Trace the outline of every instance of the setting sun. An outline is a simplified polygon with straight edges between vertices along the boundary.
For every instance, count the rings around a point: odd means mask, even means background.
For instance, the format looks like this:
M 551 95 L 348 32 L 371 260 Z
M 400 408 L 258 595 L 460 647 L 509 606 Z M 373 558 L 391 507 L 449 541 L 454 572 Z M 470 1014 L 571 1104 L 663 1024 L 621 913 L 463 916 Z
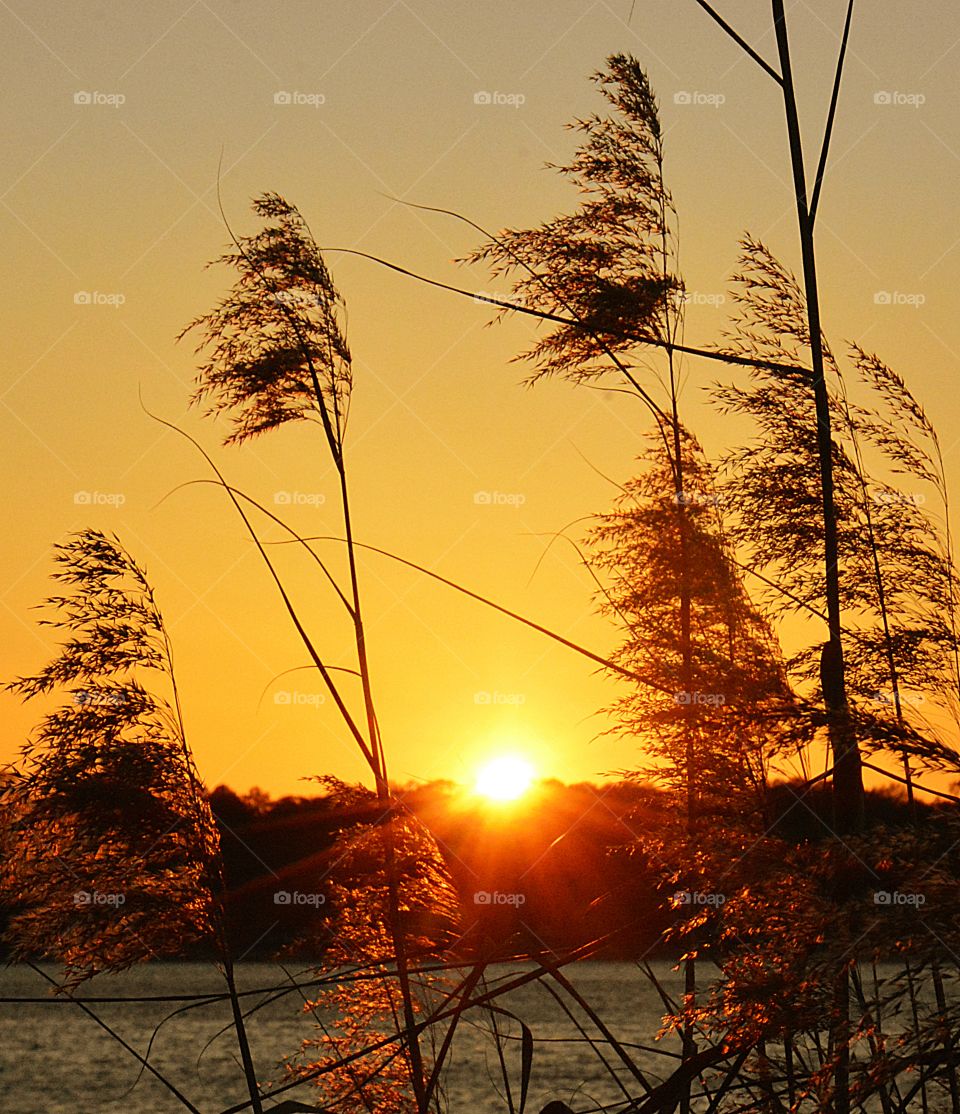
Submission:
M 530 762 L 518 755 L 503 755 L 489 761 L 479 770 L 475 785 L 475 792 L 494 801 L 513 801 L 522 796 L 529 788 L 534 778 L 534 769 Z

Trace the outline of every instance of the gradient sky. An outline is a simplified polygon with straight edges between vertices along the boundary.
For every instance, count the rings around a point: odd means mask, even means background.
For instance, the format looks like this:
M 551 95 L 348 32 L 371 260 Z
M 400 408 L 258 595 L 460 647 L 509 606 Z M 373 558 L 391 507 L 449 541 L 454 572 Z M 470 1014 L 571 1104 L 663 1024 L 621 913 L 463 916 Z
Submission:
M 359 248 L 476 291 L 494 289 L 484 272 L 458 271 L 452 263 L 477 237 L 448 218 L 415 212 L 391 198 L 459 209 L 490 229 L 534 224 L 576 204 L 570 186 L 541 165 L 568 157 L 574 140 L 563 124 L 600 104 L 586 77 L 613 51 L 632 51 L 648 70 L 663 107 L 670 184 L 681 212 L 683 269 L 688 288 L 704 296 L 688 311 L 687 342 L 716 342 L 727 310 L 718 305 L 745 229 L 799 268 L 779 91 L 689 0 L 635 0 L 592 3 L 306 2 L 14 3 L 0 4 L 6 75 L 2 193 L 4 338 L 0 382 L 6 532 L 0 552 L 0 666 L 7 677 L 39 667 L 50 650 L 28 609 L 47 593 L 51 544 L 87 524 L 114 531 L 148 567 L 173 635 L 190 736 L 206 781 L 295 793 L 304 774 L 361 775 L 361 765 L 310 672 L 274 677 L 307 661 L 239 522 L 216 489 L 176 486 L 209 474 L 193 448 L 149 419 L 138 401 L 197 436 L 233 481 L 267 503 L 294 492 L 289 520 L 306 533 L 337 532 L 333 476 L 314 431 L 290 427 L 243 449 L 220 449 L 217 426 L 187 408 L 196 361 L 176 333 L 227 288 L 227 271 L 202 269 L 226 244 L 215 187 L 222 152 L 222 201 L 234 227 L 250 232 L 249 199 L 271 189 L 299 205 L 322 246 Z M 611 649 L 614 632 L 593 614 L 590 581 L 571 546 L 559 542 L 542 558 L 549 534 L 609 505 L 614 489 L 599 474 L 626 479 L 647 420 L 634 400 L 553 383 L 522 389 L 523 367 L 509 362 L 535 332 L 529 320 L 486 329 L 488 310 L 344 255 L 328 258 L 347 302 L 356 378 L 348 450 L 358 537 L 423 563 L 600 651 Z M 818 229 L 825 326 L 836 348 L 848 337 L 878 351 L 904 374 L 939 426 L 953 484 L 960 480 L 960 407 L 957 400 L 960 115 L 957 111 L 960 9 L 950 1 L 859 4 Z M 575 781 L 634 764 L 634 746 L 601 733 L 609 724 L 596 713 L 617 691 L 578 657 L 376 556 L 362 563 L 378 707 L 394 777 L 468 779 L 484 754 L 524 749 L 547 775 Z M 788 4 L 810 161 L 814 161 L 845 4 L 838 0 Z M 329 661 L 350 663 L 350 635 L 322 582 L 292 551 L 280 562 Z M 724 370 L 689 361 L 684 399 L 690 421 L 714 454 L 730 435 L 703 404 L 701 388 Z M 760 51 L 773 58 L 768 2 L 723 0 L 722 11 Z M 0 759 L 12 758 L 37 714 L 3 694 Z M 511 94 L 523 104 L 475 104 L 476 92 Z M 477 491 L 513 496 L 512 505 L 477 505 Z M 123 498 L 84 507 L 77 492 Z M 920 296 L 874 304 L 877 291 Z

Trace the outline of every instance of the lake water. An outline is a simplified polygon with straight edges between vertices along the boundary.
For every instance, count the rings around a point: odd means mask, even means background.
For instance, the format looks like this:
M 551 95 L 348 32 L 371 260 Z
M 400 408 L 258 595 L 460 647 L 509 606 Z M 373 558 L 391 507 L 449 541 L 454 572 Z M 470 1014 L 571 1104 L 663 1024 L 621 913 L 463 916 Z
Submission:
M 164 1114 L 185 1109 L 163 1086 L 147 1075 L 137 1080 L 140 1065 L 74 1004 L 63 1002 L 0 1004 L 0 1110 L 7 1114 Z M 585 1045 L 574 1023 L 544 988 L 533 983 L 507 995 L 501 1003 L 530 1025 L 537 1039 L 527 1111 L 536 1114 L 551 1099 L 560 1098 L 580 1112 L 624 1098 L 624 1093 Z M 204 1114 L 214 1114 L 246 1098 L 230 1028 L 229 1008 L 221 1004 L 191 1010 L 169 1020 L 158 1032 L 150 1059 Z M 652 1045 L 664 1009 L 654 988 L 634 964 L 582 963 L 567 969 L 568 976 L 620 1042 Z M 453 1064 L 446 1080 L 452 1114 L 502 1114 L 507 1110 L 495 1048 L 488 1037 L 488 1017 L 476 1013 L 473 1023 L 462 1023 L 457 1034 Z M 144 966 L 118 976 L 101 976 L 85 987 L 84 996 L 184 995 L 223 991 L 219 973 L 207 964 L 164 963 Z M 317 1034 L 313 1020 L 298 1009 L 299 995 L 291 994 L 259 1011 L 250 1022 L 251 1041 L 260 1079 L 279 1079 L 278 1060 L 295 1052 L 301 1039 Z M 154 1028 L 177 1004 L 151 1003 L 147 1005 L 103 1004 L 91 1008 L 143 1055 Z M 49 984 L 27 967 L 0 969 L 0 996 L 46 997 Z M 288 981 L 281 969 L 269 963 L 245 964 L 237 972 L 242 989 L 280 986 Z M 660 1079 L 670 1063 L 662 1057 L 632 1049 L 638 1064 Z M 681 994 L 681 977 L 666 963 L 657 963 L 655 972 L 674 996 Z M 511 1041 L 507 1052 L 515 1097 L 519 1077 L 520 1041 Z M 306 1084 L 283 1097 L 318 1102 L 317 1087 Z M 579 1007 L 567 1000 L 576 1018 L 592 1037 L 596 1032 Z M 616 1077 L 627 1080 L 626 1071 L 604 1050 Z M 491 979 L 508 973 L 500 966 L 490 971 Z M 639 1086 L 632 1081 L 627 1088 L 635 1095 Z M 665 1050 L 676 1048 L 672 1042 L 662 1042 Z

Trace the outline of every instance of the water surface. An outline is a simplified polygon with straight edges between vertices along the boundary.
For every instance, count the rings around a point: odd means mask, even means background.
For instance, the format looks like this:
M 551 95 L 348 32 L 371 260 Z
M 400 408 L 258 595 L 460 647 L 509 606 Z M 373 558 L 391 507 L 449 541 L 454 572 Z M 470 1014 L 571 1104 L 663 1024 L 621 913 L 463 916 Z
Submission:
M 5 1114 L 167 1114 L 185 1108 L 73 1003 L 46 1001 L 34 1004 L 0 1004 L 0 1106 Z M 532 984 L 507 994 L 501 1004 L 526 1022 L 537 1039 L 527 1111 L 536 1114 L 549 1099 L 560 1098 L 579 1111 L 625 1098 L 617 1078 L 633 1095 L 639 1087 L 607 1048 L 608 1069 L 585 1046 L 578 1024 L 593 1038 L 597 1029 L 575 1002 L 565 998 L 572 1020 L 543 986 Z M 150 1053 L 151 1062 L 205 1114 L 215 1114 L 246 1098 L 226 1003 L 179 1012 L 160 1027 Z M 568 977 L 620 1042 L 652 1045 L 664 1009 L 655 990 L 633 963 L 582 963 L 567 969 Z M 490 1017 L 479 1013 L 458 1028 L 447 1086 L 452 1114 L 502 1114 L 507 1108 L 497 1054 L 489 1035 Z M 100 976 L 84 987 L 82 997 L 200 994 L 223 991 L 222 978 L 213 966 L 199 963 L 155 963 L 115 976 Z M 294 991 L 258 1010 L 250 1021 L 251 1041 L 260 1080 L 280 1079 L 279 1060 L 296 1052 L 300 1041 L 318 1033 L 313 1019 L 302 1011 L 303 998 Z M 155 1027 L 179 1006 L 175 1003 L 99 1004 L 90 1007 L 143 1055 Z M 49 985 L 30 968 L 13 967 L 0 971 L 0 996 L 47 997 Z M 241 989 L 290 986 L 285 972 L 275 964 L 251 963 L 238 968 Z M 506 1045 L 515 1098 L 519 1079 L 520 1043 L 512 1038 Z M 662 1076 L 670 1061 L 633 1048 L 637 1062 Z M 655 971 L 673 995 L 681 992 L 680 977 L 664 962 Z M 321 1096 L 315 1085 L 305 1085 L 285 1096 L 318 1103 Z M 491 981 L 524 968 L 491 968 Z M 520 1029 L 502 1017 L 498 1021 L 515 1038 Z

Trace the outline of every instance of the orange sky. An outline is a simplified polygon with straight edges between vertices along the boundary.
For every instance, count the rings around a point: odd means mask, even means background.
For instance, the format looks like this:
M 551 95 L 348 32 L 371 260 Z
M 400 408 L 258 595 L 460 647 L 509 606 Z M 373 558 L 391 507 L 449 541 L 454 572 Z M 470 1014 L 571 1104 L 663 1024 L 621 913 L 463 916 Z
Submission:
M 717 302 L 747 228 L 797 268 L 795 227 L 778 90 L 688 0 L 648 1 L 603 3 L 201 2 L 61 4 L 16 0 L 0 9 L 7 67 L 3 136 L 4 339 L 0 392 L 7 532 L 0 556 L 0 633 L 5 677 L 38 667 L 49 651 L 28 610 L 48 591 L 49 545 L 86 524 L 115 531 L 148 566 L 174 638 L 191 739 L 207 781 L 290 793 L 304 774 L 360 775 L 361 767 L 309 672 L 273 679 L 306 659 L 234 514 L 212 487 L 173 488 L 207 474 L 191 447 L 147 419 L 138 400 L 197 436 L 236 483 L 269 504 L 290 493 L 289 519 L 304 532 L 335 532 L 333 477 L 312 431 L 289 428 L 244 449 L 219 449 L 218 428 L 186 409 L 195 365 L 189 344 L 174 344 L 175 333 L 226 289 L 228 274 L 201 268 L 226 242 L 214 197 L 218 159 L 223 156 L 222 200 L 234 224 L 249 232 L 248 199 L 274 189 L 301 207 L 322 245 L 360 248 L 480 292 L 493 288 L 485 273 L 457 271 L 450 262 L 477 240 L 450 220 L 411 211 L 390 197 L 460 209 L 488 228 L 534 223 L 574 204 L 569 186 L 540 167 L 572 151 L 564 122 L 599 106 L 586 77 L 614 50 L 632 51 L 650 71 L 667 132 L 669 180 L 681 214 L 683 271 L 689 289 L 704 296 L 688 312 L 687 342 L 715 342 L 726 315 Z M 356 380 L 348 448 L 358 537 L 432 567 L 603 652 L 614 635 L 592 612 L 591 585 L 572 548 L 557 543 L 538 567 L 548 535 L 610 503 L 612 489 L 591 467 L 619 480 L 628 477 L 646 416 L 632 399 L 549 384 L 527 392 L 511 359 L 534 331 L 525 320 L 485 330 L 488 310 L 348 257 L 329 257 L 347 304 Z M 859 6 L 818 230 L 826 329 L 836 344 L 855 338 L 903 371 L 939 426 L 952 480 L 960 479 L 960 406 L 956 403 L 960 122 L 955 110 L 960 9 L 938 2 Z M 545 774 L 575 781 L 632 764 L 631 745 L 598 735 L 608 724 L 595 713 L 616 691 L 574 655 L 374 556 L 362 566 L 380 716 L 395 777 L 470 779 L 481 756 L 500 749 L 526 750 Z M 821 125 L 843 3 L 825 0 L 789 7 L 809 137 Z M 289 551 L 281 562 L 330 662 L 349 662 L 350 637 L 321 581 Z M 688 362 L 685 406 L 712 453 L 728 434 L 704 406 L 701 391 L 718 369 Z M 767 3 L 725 0 L 723 12 L 771 58 Z M 0 758 L 12 758 L 36 715 L 3 694 Z M 923 302 L 875 305 L 879 291 Z M 505 504 L 476 503 L 478 491 L 511 496 Z M 515 103 L 475 104 L 484 91 Z

